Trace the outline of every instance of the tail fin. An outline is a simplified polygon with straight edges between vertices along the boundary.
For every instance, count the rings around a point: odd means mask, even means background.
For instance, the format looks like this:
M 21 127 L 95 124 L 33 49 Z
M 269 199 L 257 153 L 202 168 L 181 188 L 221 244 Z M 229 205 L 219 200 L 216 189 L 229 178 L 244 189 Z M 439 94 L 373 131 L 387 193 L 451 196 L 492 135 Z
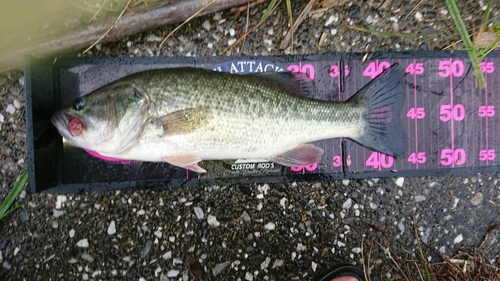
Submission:
M 360 143 L 360 144 L 376 151 L 391 155 L 397 158 L 405 157 L 407 145 L 407 134 L 401 125 L 400 120 L 400 114 L 401 108 L 405 99 L 404 86 L 405 81 L 404 76 L 398 64 L 394 64 L 379 75 L 367 84 L 351 98 L 348 101 L 356 104 L 364 108 L 363 114 L 364 128 L 363 134 L 354 140 Z

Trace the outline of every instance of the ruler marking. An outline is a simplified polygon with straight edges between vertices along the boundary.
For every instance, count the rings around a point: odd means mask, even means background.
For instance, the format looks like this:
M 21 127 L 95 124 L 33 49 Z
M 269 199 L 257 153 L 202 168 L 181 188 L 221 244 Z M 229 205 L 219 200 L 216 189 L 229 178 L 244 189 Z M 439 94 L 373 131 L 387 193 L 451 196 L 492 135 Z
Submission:
M 339 67 L 339 75 L 337 79 L 338 100 L 339 102 L 342 101 L 341 96 L 341 87 L 340 82 L 341 84 L 341 79 L 345 79 L 340 76 L 346 76 L 345 72 L 342 72 L 342 70 L 340 68 L 343 64 L 339 60 L 337 63 L 338 67 Z M 339 146 L 340 152 L 341 162 L 344 162 L 345 160 L 344 154 L 343 156 L 344 151 L 342 148 L 342 146 L 343 138 L 340 138 L 339 142 Z M 344 165 L 341 165 L 340 168 L 341 171 L 344 172 Z M 332 162 L 333 164 L 333 160 L 332 158 Z
M 484 73 L 484 77 L 485 87 L 484 92 L 485 90 L 485 104 L 488 108 L 489 107 L 488 100 L 488 84 L 487 73 Z M 486 130 L 485 135 L 486 146 L 486 150 L 487 152 L 489 148 L 488 137 L 488 116 L 485 116 L 485 126 Z M 487 167 L 489 163 L 488 160 L 488 156 L 486 159 L 486 165 Z M 484 60 L 485 64 L 487 61 L 486 57 Z
M 415 118 L 415 152 L 418 160 L 418 137 L 417 122 L 418 118 Z M 414 82 L 413 80 L 414 88 L 414 108 L 418 108 L 417 103 L 417 98 L 416 79 L 416 74 L 414 70 Z M 416 161 L 416 169 L 418 169 L 418 161 Z M 416 65 L 416 59 L 414 59 L 414 68 Z

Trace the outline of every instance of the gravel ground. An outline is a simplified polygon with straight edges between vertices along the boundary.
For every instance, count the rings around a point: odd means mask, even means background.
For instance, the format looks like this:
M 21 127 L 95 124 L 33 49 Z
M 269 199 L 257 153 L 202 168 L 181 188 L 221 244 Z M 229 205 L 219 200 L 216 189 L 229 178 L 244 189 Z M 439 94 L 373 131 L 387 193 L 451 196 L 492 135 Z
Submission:
M 396 277 L 387 267 L 391 262 L 388 247 L 402 257 L 414 258 L 419 256 L 414 229 L 428 243 L 447 255 L 455 255 L 462 246 L 477 246 L 486 237 L 479 250 L 491 262 L 498 264 L 500 250 L 499 233 L 486 236 L 487 230 L 500 223 L 500 173 L 457 176 L 356 180 L 321 182 L 218 186 L 157 190 L 117 191 L 88 194 L 28 194 L 25 190 L 18 201 L 26 205 L 0 222 L 0 280 L 311 280 L 340 261 L 360 265 L 364 259 L 374 280 Z M 431 1 L 406 1 L 392 0 L 387 9 L 353 1 L 307 18 L 297 31 L 294 40 L 294 54 L 383 51 L 440 50 L 458 39 L 444 3 Z M 94 57 L 115 56 L 203 56 L 216 55 L 236 38 L 246 25 L 245 12 L 236 20 L 227 11 L 195 19 L 177 32 L 159 49 L 159 42 L 175 27 L 169 26 L 130 37 L 111 45 L 98 45 L 84 56 Z M 0 75 L 0 197 L 6 195 L 27 165 L 25 129 L 24 78 L 20 71 Z M 243 47 L 231 50 L 227 55 L 273 55 L 290 54 L 290 49 L 280 51 L 278 46 L 286 29 L 287 16 L 285 7 L 282 3 L 269 20 L 247 39 Z M 443 37 L 430 41 L 423 41 L 370 35 L 347 29 L 349 25 L 396 32 Z M 484 1 L 461 1 L 459 6 L 469 27 L 480 22 Z M 249 24 L 255 24 L 265 8 L 265 4 L 250 9 Z M 308 2 L 294 1 L 293 12 L 297 15 Z M 438 262 L 436 254 L 424 248 L 425 259 Z M 317 43 L 324 32 L 326 37 L 322 47 Z M 496 6 L 491 17 L 499 16 L 500 7 Z M 82 56 L 75 53 L 66 56 Z

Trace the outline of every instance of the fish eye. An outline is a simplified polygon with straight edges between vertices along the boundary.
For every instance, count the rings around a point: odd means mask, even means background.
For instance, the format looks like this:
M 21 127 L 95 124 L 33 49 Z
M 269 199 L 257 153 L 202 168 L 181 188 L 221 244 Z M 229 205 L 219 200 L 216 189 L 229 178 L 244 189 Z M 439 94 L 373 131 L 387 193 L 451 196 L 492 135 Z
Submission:
M 82 97 L 80 97 L 76 99 L 73 102 L 73 108 L 78 111 L 79 111 L 83 109 L 85 105 L 85 99 Z

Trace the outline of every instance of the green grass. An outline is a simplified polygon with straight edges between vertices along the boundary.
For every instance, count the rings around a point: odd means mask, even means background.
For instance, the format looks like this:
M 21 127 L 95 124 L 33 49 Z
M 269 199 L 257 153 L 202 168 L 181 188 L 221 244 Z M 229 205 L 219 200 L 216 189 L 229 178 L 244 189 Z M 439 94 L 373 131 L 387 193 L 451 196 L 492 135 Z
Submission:
M 5 198 L 0 206 L 0 220 L 7 216 L 9 213 L 15 210 L 24 206 L 24 204 L 19 204 L 12 208 L 11 207 L 14 201 L 17 197 L 22 191 L 28 180 L 28 172 L 29 171 L 25 170 L 18 180 L 14 187 Z

